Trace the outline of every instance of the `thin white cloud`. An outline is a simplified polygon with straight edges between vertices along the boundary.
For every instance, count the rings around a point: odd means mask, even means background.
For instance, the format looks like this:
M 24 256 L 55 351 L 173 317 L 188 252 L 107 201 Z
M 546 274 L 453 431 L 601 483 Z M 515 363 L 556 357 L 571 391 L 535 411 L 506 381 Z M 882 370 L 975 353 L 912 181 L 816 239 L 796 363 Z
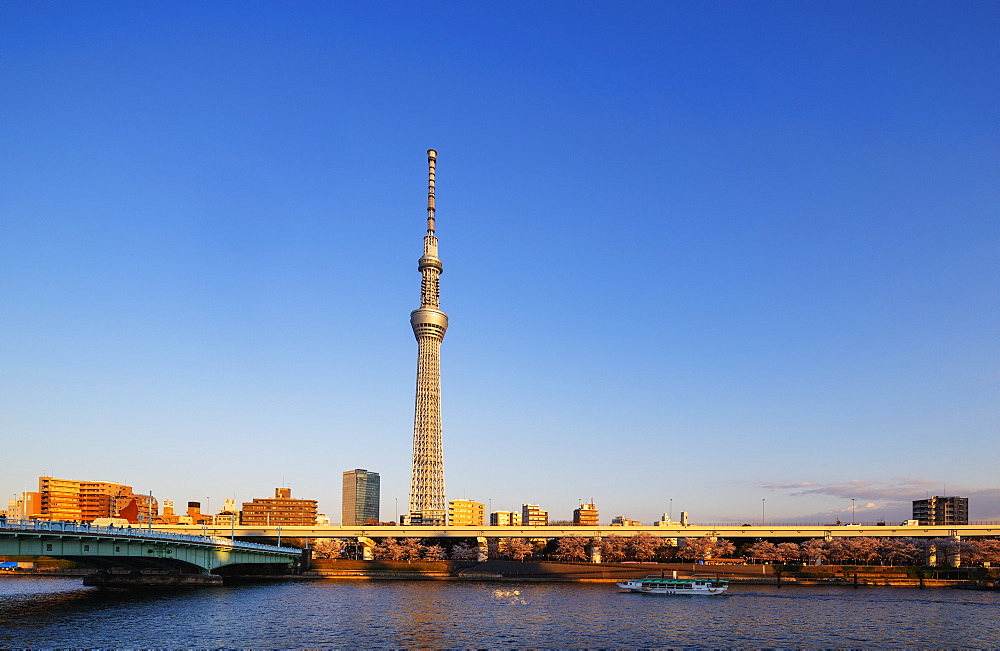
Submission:
M 767 489 L 785 491 L 792 495 L 826 495 L 846 499 L 880 499 L 898 501 L 907 501 L 922 498 L 929 493 L 935 493 L 934 489 L 940 485 L 935 482 L 921 479 L 901 478 L 886 481 L 856 480 L 823 484 L 814 482 L 774 483 L 763 484 L 762 487 Z
M 944 489 L 938 482 L 919 478 L 897 478 L 883 481 L 865 480 L 854 480 L 845 482 L 821 483 L 805 481 L 761 484 L 762 488 L 784 492 L 791 496 L 823 495 L 843 499 L 854 499 L 854 504 L 819 513 L 798 517 L 798 522 L 850 513 L 853 508 L 858 517 L 862 512 L 873 517 L 882 514 L 891 519 L 908 514 L 913 500 L 923 499 L 930 495 L 944 495 Z M 974 488 L 956 486 L 947 489 L 947 495 L 969 497 L 970 521 L 1000 520 L 1000 487 Z M 864 500 L 864 505 L 857 503 Z

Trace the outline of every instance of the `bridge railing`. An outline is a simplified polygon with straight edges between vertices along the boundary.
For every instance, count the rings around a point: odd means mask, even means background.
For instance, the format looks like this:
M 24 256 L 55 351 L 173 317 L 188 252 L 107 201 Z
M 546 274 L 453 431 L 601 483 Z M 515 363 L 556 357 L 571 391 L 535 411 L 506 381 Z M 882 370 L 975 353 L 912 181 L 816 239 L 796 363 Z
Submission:
M 242 541 L 237 541 L 217 536 L 202 536 L 190 534 L 163 532 L 139 528 L 58 521 L 0 518 L 0 530 L 32 532 L 47 532 L 125 536 L 146 539 L 153 539 L 177 542 L 199 543 L 223 547 L 230 547 L 239 549 L 269 551 L 284 553 L 297 553 L 302 550 L 291 547 L 282 547 Z

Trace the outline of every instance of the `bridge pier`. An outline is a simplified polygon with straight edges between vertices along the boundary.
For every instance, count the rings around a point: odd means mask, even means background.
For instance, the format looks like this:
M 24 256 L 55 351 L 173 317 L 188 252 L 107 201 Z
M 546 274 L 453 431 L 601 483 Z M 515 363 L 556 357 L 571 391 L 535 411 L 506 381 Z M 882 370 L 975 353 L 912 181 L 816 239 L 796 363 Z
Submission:
M 598 564 L 602 563 L 601 546 L 601 537 L 594 537 L 589 546 L 589 552 L 590 562 Z
M 357 540 L 362 549 L 362 560 L 369 561 L 374 560 L 373 551 L 376 545 L 375 541 L 373 539 L 366 537 L 358 537 Z
M 477 562 L 486 562 L 489 558 L 489 550 L 488 539 L 485 537 L 477 537 Z

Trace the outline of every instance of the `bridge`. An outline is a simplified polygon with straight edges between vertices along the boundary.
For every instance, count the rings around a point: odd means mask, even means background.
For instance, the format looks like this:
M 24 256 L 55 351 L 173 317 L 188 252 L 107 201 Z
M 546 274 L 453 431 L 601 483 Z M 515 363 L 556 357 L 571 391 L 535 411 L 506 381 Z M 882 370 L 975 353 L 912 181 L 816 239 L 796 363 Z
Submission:
M 849 524 L 807 523 L 764 524 L 760 525 L 720 523 L 682 525 L 676 522 L 663 526 L 460 526 L 337 526 L 333 525 L 260 527 L 229 524 L 224 526 L 198 525 L 153 525 L 157 531 L 181 533 L 199 531 L 206 535 L 228 535 L 243 538 L 261 537 L 311 540 L 332 538 L 354 539 L 360 543 L 366 560 L 371 560 L 371 551 L 379 538 L 418 538 L 422 539 L 451 538 L 477 539 L 482 559 L 489 539 L 508 538 L 549 539 L 567 537 L 599 539 L 611 536 L 630 537 L 640 533 L 671 539 L 711 537 L 741 541 L 763 539 L 826 539 L 861 537 L 895 537 L 932 538 L 1000 537 L 1000 522 L 983 522 L 966 525 L 887 525 L 880 523 Z
M 101 570 L 103 578 L 85 579 L 85 584 L 96 585 L 95 581 L 136 584 L 220 583 L 222 573 L 230 575 L 264 573 L 268 570 L 287 570 L 301 559 L 301 549 L 238 541 L 219 536 L 124 527 L 29 520 L 0 520 L 0 556 L 42 556 L 68 560 Z M 128 570 L 126 577 L 113 570 Z

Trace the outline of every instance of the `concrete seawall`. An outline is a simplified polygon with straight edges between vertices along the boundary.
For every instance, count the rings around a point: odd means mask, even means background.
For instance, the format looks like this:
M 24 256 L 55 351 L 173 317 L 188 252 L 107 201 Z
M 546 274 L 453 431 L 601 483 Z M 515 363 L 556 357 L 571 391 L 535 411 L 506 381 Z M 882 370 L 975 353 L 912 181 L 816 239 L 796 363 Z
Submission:
M 612 582 L 651 575 L 671 577 L 675 571 L 678 578 L 709 577 L 727 580 L 734 584 L 749 584 L 830 586 L 948 587 L 974 583 L 981 579 L 977 577 L 954 578 L 925 576 L 929 572 L 916 568 L 817 566 L 801 567 L 794 571 L 782 566 L 766 565 L 719 565 L 683 563 L 626 563 L 610 564 L 494 561 L 485 562 L 425 561 L 413 563 L 386 561 L 321 561 L 310 571 L 303 573 L 304 577 L 368 580 L 377 579 L 422 580 L 478 580 Z

